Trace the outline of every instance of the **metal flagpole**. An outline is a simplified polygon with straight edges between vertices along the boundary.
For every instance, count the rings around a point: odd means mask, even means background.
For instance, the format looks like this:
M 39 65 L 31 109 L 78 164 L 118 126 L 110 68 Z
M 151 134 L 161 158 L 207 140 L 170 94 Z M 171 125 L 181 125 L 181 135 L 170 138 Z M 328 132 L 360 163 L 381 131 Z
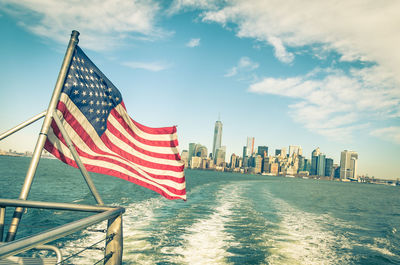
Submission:
M 56 112 L 55 110 L 53 114 L 53 119 L 54 119 L 62 135 L 65 140 L 68 147 L 74 159 L 84 178 L 89 188 L 96 200 L 99 205 L 104 205 L 104 204 L 89 174 L 83 164 L 70 138 L 63 125 Z
M 59 74 L 46 114 L 34 151 L 26 176 L 19 198 L 19 199 L 26 200 L 28 196 L 36 171 L 43 148 L 47 138 L 47 134 L 50 127 L 52 121 L 52 117 L 53 113 L 56 108 L 67 73 L 73 54 L 75 47 L 79 41 L 78 37 L 80 32 L 73 30 L 64 59 Z M 23 213 L 24 208 L 20 207 L 17 207 L 14 212 L 14 213 L 6 238 L 6 242 L 13 241 L 15 238 L 19 223 Z

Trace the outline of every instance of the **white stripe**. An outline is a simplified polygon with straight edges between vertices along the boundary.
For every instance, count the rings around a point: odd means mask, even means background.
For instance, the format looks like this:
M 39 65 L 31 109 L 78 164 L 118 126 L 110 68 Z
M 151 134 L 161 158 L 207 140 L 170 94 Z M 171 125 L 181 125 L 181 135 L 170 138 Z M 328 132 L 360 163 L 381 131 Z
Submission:
M 168 180 L 156 180 L 157 182 L 152 181 L 135 174 L 132 172 L 118 165 L 105 161 L 101 161 L 84 157 L 80 157 L 84 164 L 112 169 L 120 172 L 137 179 L 156 187 L 162 190 L 171 196 L 177 196 L 183 198 L 182 195 L 178 195 L 168 190 L 164 187 L 158 184 L 167 185 L 174 188 L 181 190 L 185 187 L 185 183 L 176 183 L 172 181 Z M 67 146 L 62 143 L 53 132 L 51 128 L 49 131 L 48 138 L 50 142 L 54 145 L 56 149 L 62 153 L 69 159 L 74 160 Z M 151 180 L 151 177 L 146 174 Z M 129 165 L 132 166 L 134 169 L 134 165 Z
M 167 147 L 163 147 L 153 146 L 142 143 L 138 141 L 130 135 L 122 125 L 111 115 L 110 115 L 108 119 L 109 122 L 120 132 L 131 142 L 135 145 L 147 151 L 163 154 L 172 154 L 174 155 L 178 153 L 178 152 L 177 148 Z
M 181 161 L 166 159 L 161 158 L 157 158 L 143 154 L 143 153 L 137 151 L 133 148 L 117 137 L 106 129 L 105 133 L 112 143 L 113 144 L 119 148 L 132 155 L 147 161 L 160 164 L 174 166 L 178 166 L 176 167 L 182 166 L 183 163 Z
M 134 132 L 136 134 L 142 138 L 145 139 L 153 141 L 173 141 L 177 139 L 177 137 L 176 133 L 172 134 L 153 134 L 147 133 L 139 129 L 131 120 L 129 116 L 126 111 L 121 104 L 120 104 L 115 107 L 115 109 Z
M 101 154 L 102 156 L 116 160 L 120 162 L 125 163 L 126 159 L 120 159 L 120 155 L 110 150 L 104 143 L 100 138 L 95 130 L 91 124 L 87 120 L 81 112 L 71 100 L 63 93 L 60 99 L 62 101 L 68 106 L 69 111 L 74 118 L 79 121 L 82 126 L 98 148 L 102 151 L 107 153 L 111 153 L 119 157 L 115 157 L 110 155 L 105 155 Z M 60 118 L 63 122 L 64 127 L 68 133 L 72 141 L 83 151 L 91 155 L 95 156 L 99 155 L 89 148 L 87 145 L 76 132 L 67 122 Z M 135 164 L 139 172 L 142 173 L 141 171 L 145 171 L 151 174 L 158 175 L 170 176 L 178 178 L 182 178 L 184 174 L 181 172 L 177 172 L 169 170 L 164 170 L 151 168 L 141 165 Z M 62 117 L 61 113 L 58 109 L 57 113 Z
M 94 156 L 100 156 L 111 159 L 132 167 L 140 173 L 152 180 L 158 182 L 158 179 L 155 179 L 148 175 L 147 172 L 152 174 L 159 175 L 172 176 L 178 178 L 183 178 L 183 172 L 178 172 L 166 170 L 161 170 L 149 168 L 141 165 L 136 164 L 126 159 L 122 159 L 121 156 L 112 151 L 108 149 L 97 135 L 96 131 L 94 135 L 90 134 L 91 138 L 95 143 L 101 151 L 105 152 L 111 155 L 99 154 L 88 147 L 86 143 L 85 143 L 71 126 L 65 120 L 61 120 L 63 121 L 63 125 L 68 134 L 75 145 L 80 149 L 89 155 Z M 82 124 L 87 130 L 89 126 L 85 127 L 86 119 Z M 61 117 L 61 113 L 59 110 L 58 113 Z M 98 145 L 96 142 L 96 138 L 99 143 Z M 102 148 L 99 148 L 101 144 Z

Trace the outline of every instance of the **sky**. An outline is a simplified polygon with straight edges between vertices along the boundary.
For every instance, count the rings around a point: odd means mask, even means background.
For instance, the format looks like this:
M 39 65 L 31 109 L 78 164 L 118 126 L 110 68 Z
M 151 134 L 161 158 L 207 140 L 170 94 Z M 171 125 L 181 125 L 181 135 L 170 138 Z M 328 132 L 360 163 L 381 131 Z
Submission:
M 181 150 L 188 149 L 188 144 L 192 142 L 204 144 L 211 153 L 215 121 L 220 117 L 223 124 L 222 144 L 227 147 L 227 161 L 232 153 L 240 154 L 248 136 L 255 137 L 255 146 L 268 145 L 270 155 L 277 149 L 300 145 L 307 158 L 316 147 L 339 164 L 341 150 L 353 150 L 359 153 L 358 174 L 394 179 L 400 176 L 400 0 L 373 1 L 363 0 L 316 1 L 236 0 L 232 1 L 184 0 L 158 1 L 146 0 L 62 1 L 40 0 L 0 0 L 0 133 L 5 131 L 46 109 L 51 96 L 72 30 L 80 31 L 79 45 L 120 91 L 130 116 L 137 121 L 151 127 L 178 125 L 178 138 Z M 41 124 L 38 122 L 0 142 L 1 150 L 33 151 Z

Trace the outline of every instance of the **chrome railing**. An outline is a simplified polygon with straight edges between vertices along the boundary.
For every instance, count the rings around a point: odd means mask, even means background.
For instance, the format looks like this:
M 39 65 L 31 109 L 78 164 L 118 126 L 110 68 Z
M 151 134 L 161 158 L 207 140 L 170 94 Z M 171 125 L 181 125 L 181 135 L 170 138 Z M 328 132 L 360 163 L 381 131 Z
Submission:
M 68 235 L 103 221 L 108 220 L 107 232 L 105 240 L 106 244 L 104 256 L 104 264 L 111 265 L 122 264 L 122 252 L 123 248 L 122 235 L 122 215 L 126 210 L 121 207 L 113 207 L 75 204 L 65 203 L 47 202 L 7 199 L 0 199 L 0 209 L 4 209 L 8 207 L 38 208 L 43 209 L 61 210 L 85 212 L 92 212 L 96 214 L 40 233 L 13 241 L 4 243 L 0 245 L 0 259 L 21 253 L 34 248 L 42 246 L 47 243 Z M 5 210 L 0 210 L 0 239 L 2 237 L 5 214 Z

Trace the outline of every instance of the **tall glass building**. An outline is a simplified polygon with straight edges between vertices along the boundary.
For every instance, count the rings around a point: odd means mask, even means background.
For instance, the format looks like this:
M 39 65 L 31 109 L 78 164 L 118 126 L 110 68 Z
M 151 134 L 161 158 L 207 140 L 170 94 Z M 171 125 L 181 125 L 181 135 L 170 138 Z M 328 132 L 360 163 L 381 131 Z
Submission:
M 215 122 L 214 135 L 213 144 L 212 155 L 213 153 L 214 162 L 216 159 L 216 151 L 221 147 L 222 137 L 222 122 L 218 120 L 218 121 Z

